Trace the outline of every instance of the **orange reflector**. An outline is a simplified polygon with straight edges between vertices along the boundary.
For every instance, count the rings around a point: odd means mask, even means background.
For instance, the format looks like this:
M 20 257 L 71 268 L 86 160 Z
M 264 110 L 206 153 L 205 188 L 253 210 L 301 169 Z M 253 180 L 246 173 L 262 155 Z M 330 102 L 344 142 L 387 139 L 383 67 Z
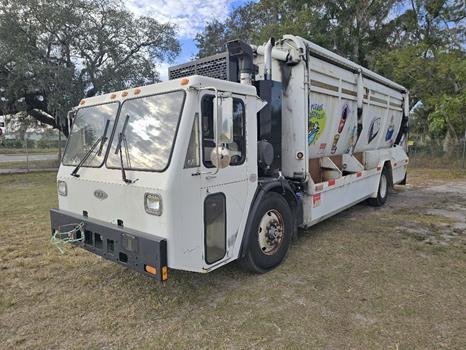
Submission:
M 156 275 L 156 268 L 152 266 L 148 265 L 145 265 L 144 267 L 145 271 L 151 274 Z
M 125 90 L 122 94 L 122 97 L 126 97 L 128 94 L 127 90 L 126 92 Z
M 85 100 L 84 99 L 80 101 L 80 105 L 84 105 L 85 104 Z
M 162 269 L 162 281 L 166 281 L 168 278 L 168 268 L 167 266 L 163 266 Z
M 187 85 L 189 83 L 189 79 L 187 78 L 183 78 L 180 80 L 180 84 L 183 85 Z
M 118 96 L 116 94 L 112 94 L 110 97 L 112 99 L 114 99 Z
M 141 89 L 137 88 L 139 89 L 135 89 L 134 91 L 134 95 L 138 95 L 141 91 Z

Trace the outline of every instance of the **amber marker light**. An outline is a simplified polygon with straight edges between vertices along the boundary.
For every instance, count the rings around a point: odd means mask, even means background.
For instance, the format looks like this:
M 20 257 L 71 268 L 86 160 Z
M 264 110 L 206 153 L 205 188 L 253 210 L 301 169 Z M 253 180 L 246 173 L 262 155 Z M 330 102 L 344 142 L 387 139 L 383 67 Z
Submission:
M 189 83 L 189 79 L 187 78 L 183 78 L 180 80 L 180 84 L 183 85 L 187 85 Z
M 141 89 L 138 88 L 134 90 L 134 95 L 137 95 L 141 93 Z
M 112 100 L 116 98 L 118 96 L 116 94 L 112 94 L 110 97 Z
M 85 100 L 83 99 L 80 101 L 80 105 L 84 105 L 85 104 Z
M 125 91 L 123 92 L 122 93 L 122 97 L 125 97 L 129 94 L 127 93 L 129 92 Z
M 152 266 L 148 265 L 145 265 L 144 267 L 145 271 L 153 275 L 156 275 L 156 268 Z
M 163 266 L 162 269 L 162 281 L 166 281 L 168 278 L 168 268 L 167 266 Z

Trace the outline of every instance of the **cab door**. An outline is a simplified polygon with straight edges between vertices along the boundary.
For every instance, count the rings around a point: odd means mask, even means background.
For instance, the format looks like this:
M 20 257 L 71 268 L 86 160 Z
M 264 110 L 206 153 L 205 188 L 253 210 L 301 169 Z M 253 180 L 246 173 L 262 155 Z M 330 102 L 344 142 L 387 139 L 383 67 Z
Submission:
M 217 169 L 212 162 L 212 151 L 215 147 L 214 114 L 215 94 L 210 91 L 205 91 L 200 95 L 201 153 L 202 162 L 201 167 L 201 196 L 203 208 L 204 232 L 204 260 L 207 266 L 207 270 L 231 259 L 235 242 L 241 225 L 251 189 L 249 185 L 249 173 L 255 169 L 248 168 L 247 159 L 256 159 L 255 155 L 248 154 L 246 145 L 254 140 L 247 141 L 246 97 L 241 95 L 233 95 L 233 142 L 226 145 L 230 153 L 231 158 L 228 167 L 221 169 Z M 254 132 L 249 137 L 256 137 Z

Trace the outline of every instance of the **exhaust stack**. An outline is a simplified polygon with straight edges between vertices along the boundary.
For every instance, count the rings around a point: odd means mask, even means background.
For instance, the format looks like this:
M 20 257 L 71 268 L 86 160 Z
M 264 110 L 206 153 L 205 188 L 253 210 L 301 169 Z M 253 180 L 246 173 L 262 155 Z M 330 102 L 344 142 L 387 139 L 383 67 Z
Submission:
M 253 51 L 250 45 L 240 40 L 229 41 L 226 45 L 228 54 L 230 60 L 236 60 L 238 63 L 239 76 L 238 79 L 241 84 L 246 84 L 251 85 L 254 77 Z
M 271 80 L 272 78 L 272 49 L 275 44 L 275 38 L 271 37 L 264 47 L 264 80 Z

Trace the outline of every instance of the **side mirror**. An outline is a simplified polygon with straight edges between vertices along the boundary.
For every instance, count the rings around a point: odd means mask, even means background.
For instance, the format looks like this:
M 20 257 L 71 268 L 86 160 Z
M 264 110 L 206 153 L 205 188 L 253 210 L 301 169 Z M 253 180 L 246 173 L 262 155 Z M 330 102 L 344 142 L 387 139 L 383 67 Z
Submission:
M 217 141 L 218 139 L 219 144 L 226 143 L 228 144 L 233 142 L 233 97 L 219 97 L 214 98 L 214 129 L 218 136 Z
M 68 134 L 71 134 L 71 128 L 74 122 L 74 120 L 76 117 L 77 112 L 74 108 L 67 113 L 67 119 L 66 117 L 67 126 L 66 124 Z
M 229 150 L 224 146 L 220 146 L 214 148 L 211 153 L 211 160 L 213 165 L 218 169 L 223 169 L 229 166 L 231 159 L 231 155 Z

